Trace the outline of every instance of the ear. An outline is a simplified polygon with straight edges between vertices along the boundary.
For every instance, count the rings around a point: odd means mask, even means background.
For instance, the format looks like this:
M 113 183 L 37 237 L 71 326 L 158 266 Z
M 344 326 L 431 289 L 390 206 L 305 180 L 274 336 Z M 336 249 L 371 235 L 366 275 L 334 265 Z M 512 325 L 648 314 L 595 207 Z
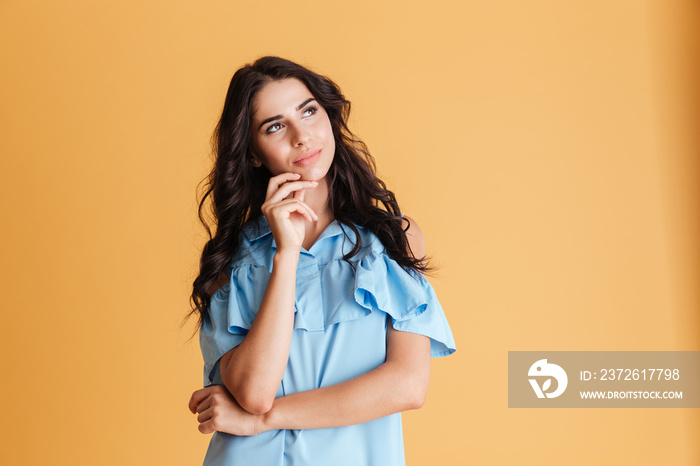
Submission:
M 251 153 L 250 156 L 251 164 L 256 168 L 260 167 L 262 164 L 262 163 L 257 157 L 255 154 L 256 153 Z

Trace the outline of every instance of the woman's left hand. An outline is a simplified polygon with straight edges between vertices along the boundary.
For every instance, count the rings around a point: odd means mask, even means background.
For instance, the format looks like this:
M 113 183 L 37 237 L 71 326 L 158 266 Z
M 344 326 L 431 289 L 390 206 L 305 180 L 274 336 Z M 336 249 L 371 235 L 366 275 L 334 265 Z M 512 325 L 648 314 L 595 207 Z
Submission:
M 207 434 L 218 431 L 240 436 L 249 436 L 260 433 L 259 427 L 262 416 L 254 415 L 242 409 L 224 385 L 213 385 L 194 392 L 189 402 L 189 408 L 192 413 L 199 413 L 197 419 L 200 424 L 198 428 L 200 432 Z

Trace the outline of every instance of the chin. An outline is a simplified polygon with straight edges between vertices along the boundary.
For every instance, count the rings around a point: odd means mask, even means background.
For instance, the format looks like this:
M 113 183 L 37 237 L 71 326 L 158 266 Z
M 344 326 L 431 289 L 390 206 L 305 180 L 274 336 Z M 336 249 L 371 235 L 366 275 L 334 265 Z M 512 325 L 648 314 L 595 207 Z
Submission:
M 320 182 L 327 176 L 330 167 L 313 167 L 309 167 L 308 166 L 309 170 L 298 170 L 297 172 L 302 175 L 302 180 L 309 181 L 316 181 Z
M 318 175 L 320 174 L 306 174 L 302 173 L 301 176 L 302 174 L 301 180 L 306 181 L 315 181 L 319 182 L 323 180 L 324 179 L 326 175 L 324 174 Z

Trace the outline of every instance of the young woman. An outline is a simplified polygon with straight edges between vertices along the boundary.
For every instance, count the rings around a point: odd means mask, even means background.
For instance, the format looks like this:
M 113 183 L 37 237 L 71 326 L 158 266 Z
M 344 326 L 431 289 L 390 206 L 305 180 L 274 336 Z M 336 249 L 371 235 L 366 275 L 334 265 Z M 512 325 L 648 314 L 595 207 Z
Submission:
M 454 338 L 433 289 L 423 275 L 427 268 L 422 234 L 415 221 L 402 214 L 394 196 L 375 175 L 374 161 L 363 144 L 347 128 L 350 104 L 331 80 L 290 61 L 275 57 L 263 57 L 234 73 L 215 135 L 216 160 L 200 208 L 200 218 L 209 232 L 202 215 L 204 202 L 211 194 L 216 231 L 202 251 L 200 274 L 193 283 L 192 301 L 200 319 L 200 342 L 204 360 L 204 388 L 194 392 L 189 403 L 203 433 L 213 433 L 204 464 L 307 465 L 404 465 L 401 412 L 421 407 L 427 394 L 431 358 L 455 352 Z

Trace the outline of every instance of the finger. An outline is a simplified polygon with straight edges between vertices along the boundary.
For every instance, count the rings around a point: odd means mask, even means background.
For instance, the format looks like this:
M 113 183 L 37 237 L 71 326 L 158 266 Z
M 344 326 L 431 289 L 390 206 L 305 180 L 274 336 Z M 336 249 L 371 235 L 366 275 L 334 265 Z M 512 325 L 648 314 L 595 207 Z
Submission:
M 212 396 L 209 396 L 201 402 L 196 406 L 196 412 L 201 413 L 209 408 L 211 405 Z
M 266 196 L 268 198 L 275 192 L 284 184 L 289 181 L 297 180 L 302 176 L 297 173 L 287 172 L 280 175 L 275 176 L 270 178 L 268 185 Z
M 200 432 L 204 434 L 208 434 L 213 432 L 215 431 L 212 420 L 209 420 L 205 422 L 200 424 L 199 424 L 198 428 Z
M 207 409 L 203 411 L 197 416 L 197 420 L 200 424 L 207 421 L 213 417 L 213 410 L 211 409 Z
M 315 181 L 294 181 L 285 184 L 282 186 L 270 196 L 267 197 L 266 202 L 278 202 L 285 199 L 293 192 L 302 189 L 314 188 L 319 184 Z
M 289 219 L 294 212 L 295 212 L 303 216 L 307 221 L 312 222 L 315 220 L 315 213 L 307 206 L 300 201 L 293 199 L 286 199 L 272 208 L 272 217 L 279 219 Z
M 209 387 L 205 387 L 205 388 L 195 391 L 192 395 L 190 400 L 188 404 L 189 410 L 194 414 L 196 410 L 197 405 L 201 403 L 201 401 L 208 397 L 211 390 Z
M 305 197 L 305 189 L 301 189 L 296 191 L 293 193 L 293 198 L 303 202 Z
M 211 395 L 218 392 L 225 392 L 228 390 L 222 385 L 212 385 L 198 390 L 193 393 L 190 400 L 188 404 L 190 411 L 194 414 L 196 411 L 197 405 L 201 403 L 205 399 Z
M 319 219 L 318 218 L 317 214 L 305 203 L 296 199 L 287 199 L 274 206 L 272 209 L 272 215 L 277 218 L 288 218 L 292 212 L 296 212 L 305 217 L 308 221 L 312 222 Z

